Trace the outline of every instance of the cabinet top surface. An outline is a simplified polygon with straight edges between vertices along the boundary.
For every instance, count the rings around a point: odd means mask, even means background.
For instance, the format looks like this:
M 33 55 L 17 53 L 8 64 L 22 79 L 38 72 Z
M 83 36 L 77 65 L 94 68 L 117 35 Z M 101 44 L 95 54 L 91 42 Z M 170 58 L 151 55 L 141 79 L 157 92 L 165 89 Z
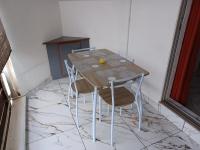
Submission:
M 77 42 L 83 40 L 89 40 L 89 38 L 87 37 L 75 37 L 63 36 L 58 38 L 42 43 L 45 44 L 61 44 L 66 43 Z

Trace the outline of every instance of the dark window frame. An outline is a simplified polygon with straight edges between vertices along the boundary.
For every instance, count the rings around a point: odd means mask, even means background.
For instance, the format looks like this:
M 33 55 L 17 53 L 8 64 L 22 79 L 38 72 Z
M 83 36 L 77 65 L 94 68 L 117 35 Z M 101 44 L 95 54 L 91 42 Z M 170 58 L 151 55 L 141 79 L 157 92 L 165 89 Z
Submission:
M 192 0 L 182 0 L 182 2 L 176 29 L 174 40 L 170 57 L 170 59 L 167 72 L 166 79 L 164 87 L 162 99 L 161 103 L 168 107 L 171 110 L 177 114 L 186 121 L 193 126 L 199 130 L 200 130 L 200 116 L 197 115 L 190 110 L 185 107 L 177 102 L 171 98 L 170 97 L 171 90 L 177 66 L 181 48 L 184 36 L 190 11 L 191 10 Z

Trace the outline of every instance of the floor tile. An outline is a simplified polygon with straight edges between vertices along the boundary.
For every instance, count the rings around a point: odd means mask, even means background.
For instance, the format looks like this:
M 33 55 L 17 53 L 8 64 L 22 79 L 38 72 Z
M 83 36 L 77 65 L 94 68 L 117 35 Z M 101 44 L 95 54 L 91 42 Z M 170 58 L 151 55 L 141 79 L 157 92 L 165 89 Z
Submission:
M 29 150 L 83 150 L 85 149 L 84 144 L 83 144 L 78 132 L 76 128 L 72 128 L 71 130 L 58 134 L 55 135 L 44 139 L 30 144 L 28 146 Z
M 137 109 L 135 105 L 134 104 L 133 111 L 129 110 L 127 110 L 127 112 L 123 114 L 122 118 L 129 126 L 132 131 L 138 135 L 138 136 L 141 140 L 143 144 L 147 146 L 151 144 L 161 140 L 171 135 L 180 131 L 180 130 L 163 116 L 156 111 L 153 107 L 148 104 L 145 104 L 144 107 L 143 118 L 141 131 L 138 130 L 138 126 Z M 133 113 L 136 117 L 137 122 L 136 120 L 135 126 L 132 122 L 132 117 Z
M 64 150 L 68 149 L 77 150 L 84 150 L 82 149 L 91 150 L 125 150 L 156 149 L 185 149 L 190 148 L 192 149 L 199 148 L 197 144 L 189 138 L 174 125 L 163 116 L 150 105 L 144 101 L 144 114 L 142 128 L 140 132 L 138 129 L 138 121 L 136 104 L 134 104 L 132 109 L 129 105 L 122 109 L 122 115 L 120 117 L 119 108 L 115 108 L 114 131 L 114 146 L 110 147 L 110 124 L 111 110 L 108 111 L 108 105 L 102 101 L 102 121 L 99 123 L 99 111 L 98 102 L 97 100 L 96 126 L 97 134 L 95 144 L 92 140 L 92 109 L 93 103 L 91 94 L 85 95 L 86 104 L 83 100 L 84 96 L 80 95 L 78 99 L 79 109 L 79 119 L 80 127 L 78 130 L 75 123 L 76 116 L 75 115 L 75 99 L 70 98 L 71 109 L 70 111 L 66 100 L 68 93 L 68 82 L 67 77 L 49 82 L 41 86 L 30 92 L 27 98 L 27 141 L 29 150 Z M 136 121 L 132 121 L 134 117 Z
M 36 94 L 29 96 L 28 100 L 27 101 L 29 110 L 30 109 L 37 109 L 45 107 L 53 104 L 62 103 L 66 103 L 66 100 L 63 94 L 57 93 L 50 91 L 43 90 L 39 90 Z
M 135 135 L 131 132 L 130 133 L 129 127 L 123 124 L 118 122 L 119 123 L 115 123 L 114 130 L 113 141 L 114 139 L 114 147 L 111 147 L 110 144 L 110 123 L 101 122 L 97 122 L 96 129 L 96 136 L 97 142 L 96 140 L 97 145 L 92 142 L 91 133 L 92 125 L 90 124 L 81 126 L 81 127 L 79 130 L 84 143 L 85 143 L 87 149 L 91 150 L 94 148 L 100 149 L 100 148 L 111 149 L 124 150 L 124 149 L 128 150 L 132 150 L 133 146 L 136 150 L 138 150 L 144 147 L 144 146 Z M 97 146 L 101 146 L 98 148 L 97 147 Z
M 32 142 L 43 139 L 50 136 L 54 135 L 58 133 L 61 133 L 72 128 L 74 128 L 75 124 L 70 112 L 67 106 L 60 104 L 59 105 L 55 105 L 47 107 L 40 109 L 35 110 L 31 110 L 28 112 L 28 116 L 27 129 L 30 134 L 28 137 L 28 141 L 26 141 L 30 143 Z
M 172 150 L 170 149 L 177 150 L 199 150 L 200 148 L 200 146 L 190 139 L 187 135 L 182 132 L 179 133 L 169 137 L 154 144 L 149 147 L 148 146 L 148 150 Z

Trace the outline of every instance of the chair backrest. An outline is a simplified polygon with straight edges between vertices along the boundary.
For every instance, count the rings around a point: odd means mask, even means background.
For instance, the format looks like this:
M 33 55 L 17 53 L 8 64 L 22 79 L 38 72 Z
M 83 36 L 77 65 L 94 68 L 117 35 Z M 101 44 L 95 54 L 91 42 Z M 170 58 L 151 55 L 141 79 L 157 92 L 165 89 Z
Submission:
M 74 66 L 70 67 L 68 62 L 69 61 L 65 59 L 64 61 L 65 65 L 68 75 L 68 77 L 71 85 L 74 81 L 75 83 L 76 78 L 76 74 L 75 71 Z
M 133 58 L 127 57 L 127 58 L 130 62 L 135 63 L 135 59 Z
M 85 48 L 72 50 L 72 53 L 76 53 L 80 52 L 91 51 L 97 49 L 94 47 L 88 47 L 90 48 Z M 74 66 L 73 65 L 74 69 L 73 67 L 75 74 L 76 72 L 76 76 L 74 77 L 77 77 L 78 72 Z
M 141 95 L 140 91 L 141 93 L 141 86 L 144 78 L 144 74 L 141 74 L 137 75 L 137 76 L 124 79 L 116 80 L 111 80 L 109 81 L 111 86 L 110 85 L 112 97 L 112 104 L 116 103 L 114 101 L 114 89 L 118 87 L 123 86 L 126 84 L 126 85 L 128 84 L 132 84 L 130 85 L 136 84 L 136 88 L 135 91 L 132 87 L 131 89 L 135 92 L 135 96 L 137 99 L 140 93 Z
M 97 48 L 93 47 L 90 47 L 88 48 L 78 49 L 72 50 L 72 53 L 76 53 L 81 52 L 95 50 Z

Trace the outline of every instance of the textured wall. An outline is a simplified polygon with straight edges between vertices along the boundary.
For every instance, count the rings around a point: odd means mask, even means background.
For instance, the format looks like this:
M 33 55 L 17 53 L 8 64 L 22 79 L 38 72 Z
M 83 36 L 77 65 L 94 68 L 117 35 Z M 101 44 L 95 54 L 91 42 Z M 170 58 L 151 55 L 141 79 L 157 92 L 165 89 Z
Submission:
M 39 84 L 46 79 L 50 77 L 49 65 L 46 51 L 46 47 L 41 43 L 52 38 L 62 35 L 59 5 L 57 0 L 0 0 L 0 14 L 9 40 L 13 51 L 12 54 L 12 60 L 21 92 L 25 93 Z

